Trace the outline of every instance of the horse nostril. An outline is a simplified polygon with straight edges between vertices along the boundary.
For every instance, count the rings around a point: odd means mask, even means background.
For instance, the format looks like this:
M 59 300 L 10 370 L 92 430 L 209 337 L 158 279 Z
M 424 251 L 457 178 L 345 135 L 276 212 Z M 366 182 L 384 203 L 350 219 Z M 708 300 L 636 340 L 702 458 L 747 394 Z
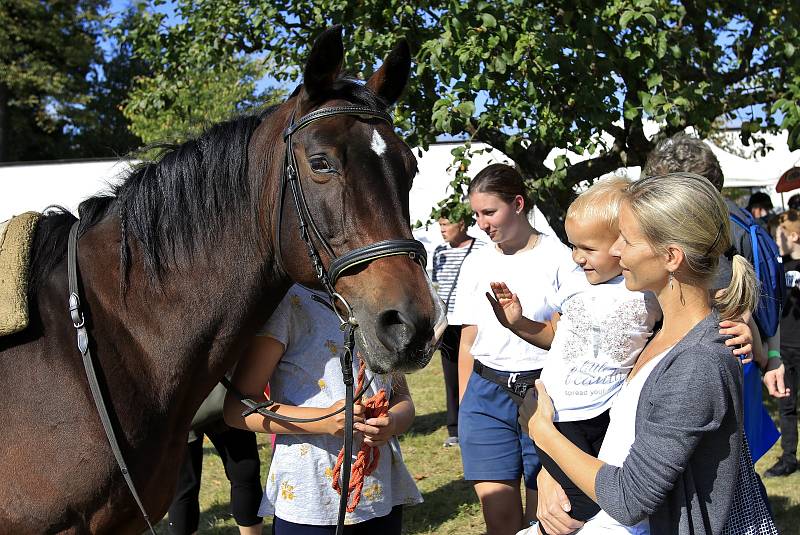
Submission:
M 405 349 L 416 333 L 416 329 L 412 322 L 408 321 L 398 310 L 388 310 L 383 312 L 378 316 L 376 334 L 381 343 L 390 351 L 399 351 Z

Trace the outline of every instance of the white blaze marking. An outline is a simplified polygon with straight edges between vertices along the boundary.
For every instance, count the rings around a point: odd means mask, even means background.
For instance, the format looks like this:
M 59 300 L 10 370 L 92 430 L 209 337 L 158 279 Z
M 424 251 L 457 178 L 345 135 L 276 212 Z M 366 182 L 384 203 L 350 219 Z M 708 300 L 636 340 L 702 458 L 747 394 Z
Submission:
M 385 142 L 380 135 L 377 130 L 374 129 L 370 147 L 378 156 L 382 156 L 385 151 L 387 146 Z

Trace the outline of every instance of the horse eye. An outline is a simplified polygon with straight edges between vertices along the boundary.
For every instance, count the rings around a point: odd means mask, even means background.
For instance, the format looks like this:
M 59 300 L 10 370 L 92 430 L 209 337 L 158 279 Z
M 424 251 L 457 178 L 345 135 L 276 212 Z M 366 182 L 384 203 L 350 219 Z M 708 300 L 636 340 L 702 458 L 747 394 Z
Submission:
M 311 158 L 309 163 L 311 168 L 314 172 L 323 173 L 332 173 L 337 171 L 331 166 L 326 158 L 321 156 Z

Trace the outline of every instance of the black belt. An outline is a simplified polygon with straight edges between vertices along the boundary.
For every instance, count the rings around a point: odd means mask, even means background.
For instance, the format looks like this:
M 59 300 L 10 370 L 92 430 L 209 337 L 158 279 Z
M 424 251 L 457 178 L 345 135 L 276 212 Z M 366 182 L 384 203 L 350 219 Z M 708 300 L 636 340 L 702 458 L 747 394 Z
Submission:
M 511 399 L 519 406 L 522 402 L 529 388 L 533 388 L 536 380 L 541 376 L 541 369 L 525 372 L 513 372 L 499 373 L 492 369 L 485 366 L 477 360 L 474 360 L 473 370 L 481 377 L 500 386 L 511 395 Z

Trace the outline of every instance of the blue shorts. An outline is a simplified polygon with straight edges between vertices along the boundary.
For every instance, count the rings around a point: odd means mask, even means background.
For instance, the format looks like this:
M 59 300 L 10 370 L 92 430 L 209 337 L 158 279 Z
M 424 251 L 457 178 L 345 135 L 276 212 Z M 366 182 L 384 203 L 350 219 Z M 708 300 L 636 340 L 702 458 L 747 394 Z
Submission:
M 523 475 L 526 488 L 537 489 L 536 480 L 541 464 L 533 442 L 527 434 L 523 432 L 518 422 L 518 407 L 512 400 L 509 393 L 500 386 L 484 378 L 473 372 L 469 379 L 464 396 L 459 407 L 459 438 L 465 481 L 516 481 Z M 499 374 L 510 375 L 509 372 L 495 371 Z

